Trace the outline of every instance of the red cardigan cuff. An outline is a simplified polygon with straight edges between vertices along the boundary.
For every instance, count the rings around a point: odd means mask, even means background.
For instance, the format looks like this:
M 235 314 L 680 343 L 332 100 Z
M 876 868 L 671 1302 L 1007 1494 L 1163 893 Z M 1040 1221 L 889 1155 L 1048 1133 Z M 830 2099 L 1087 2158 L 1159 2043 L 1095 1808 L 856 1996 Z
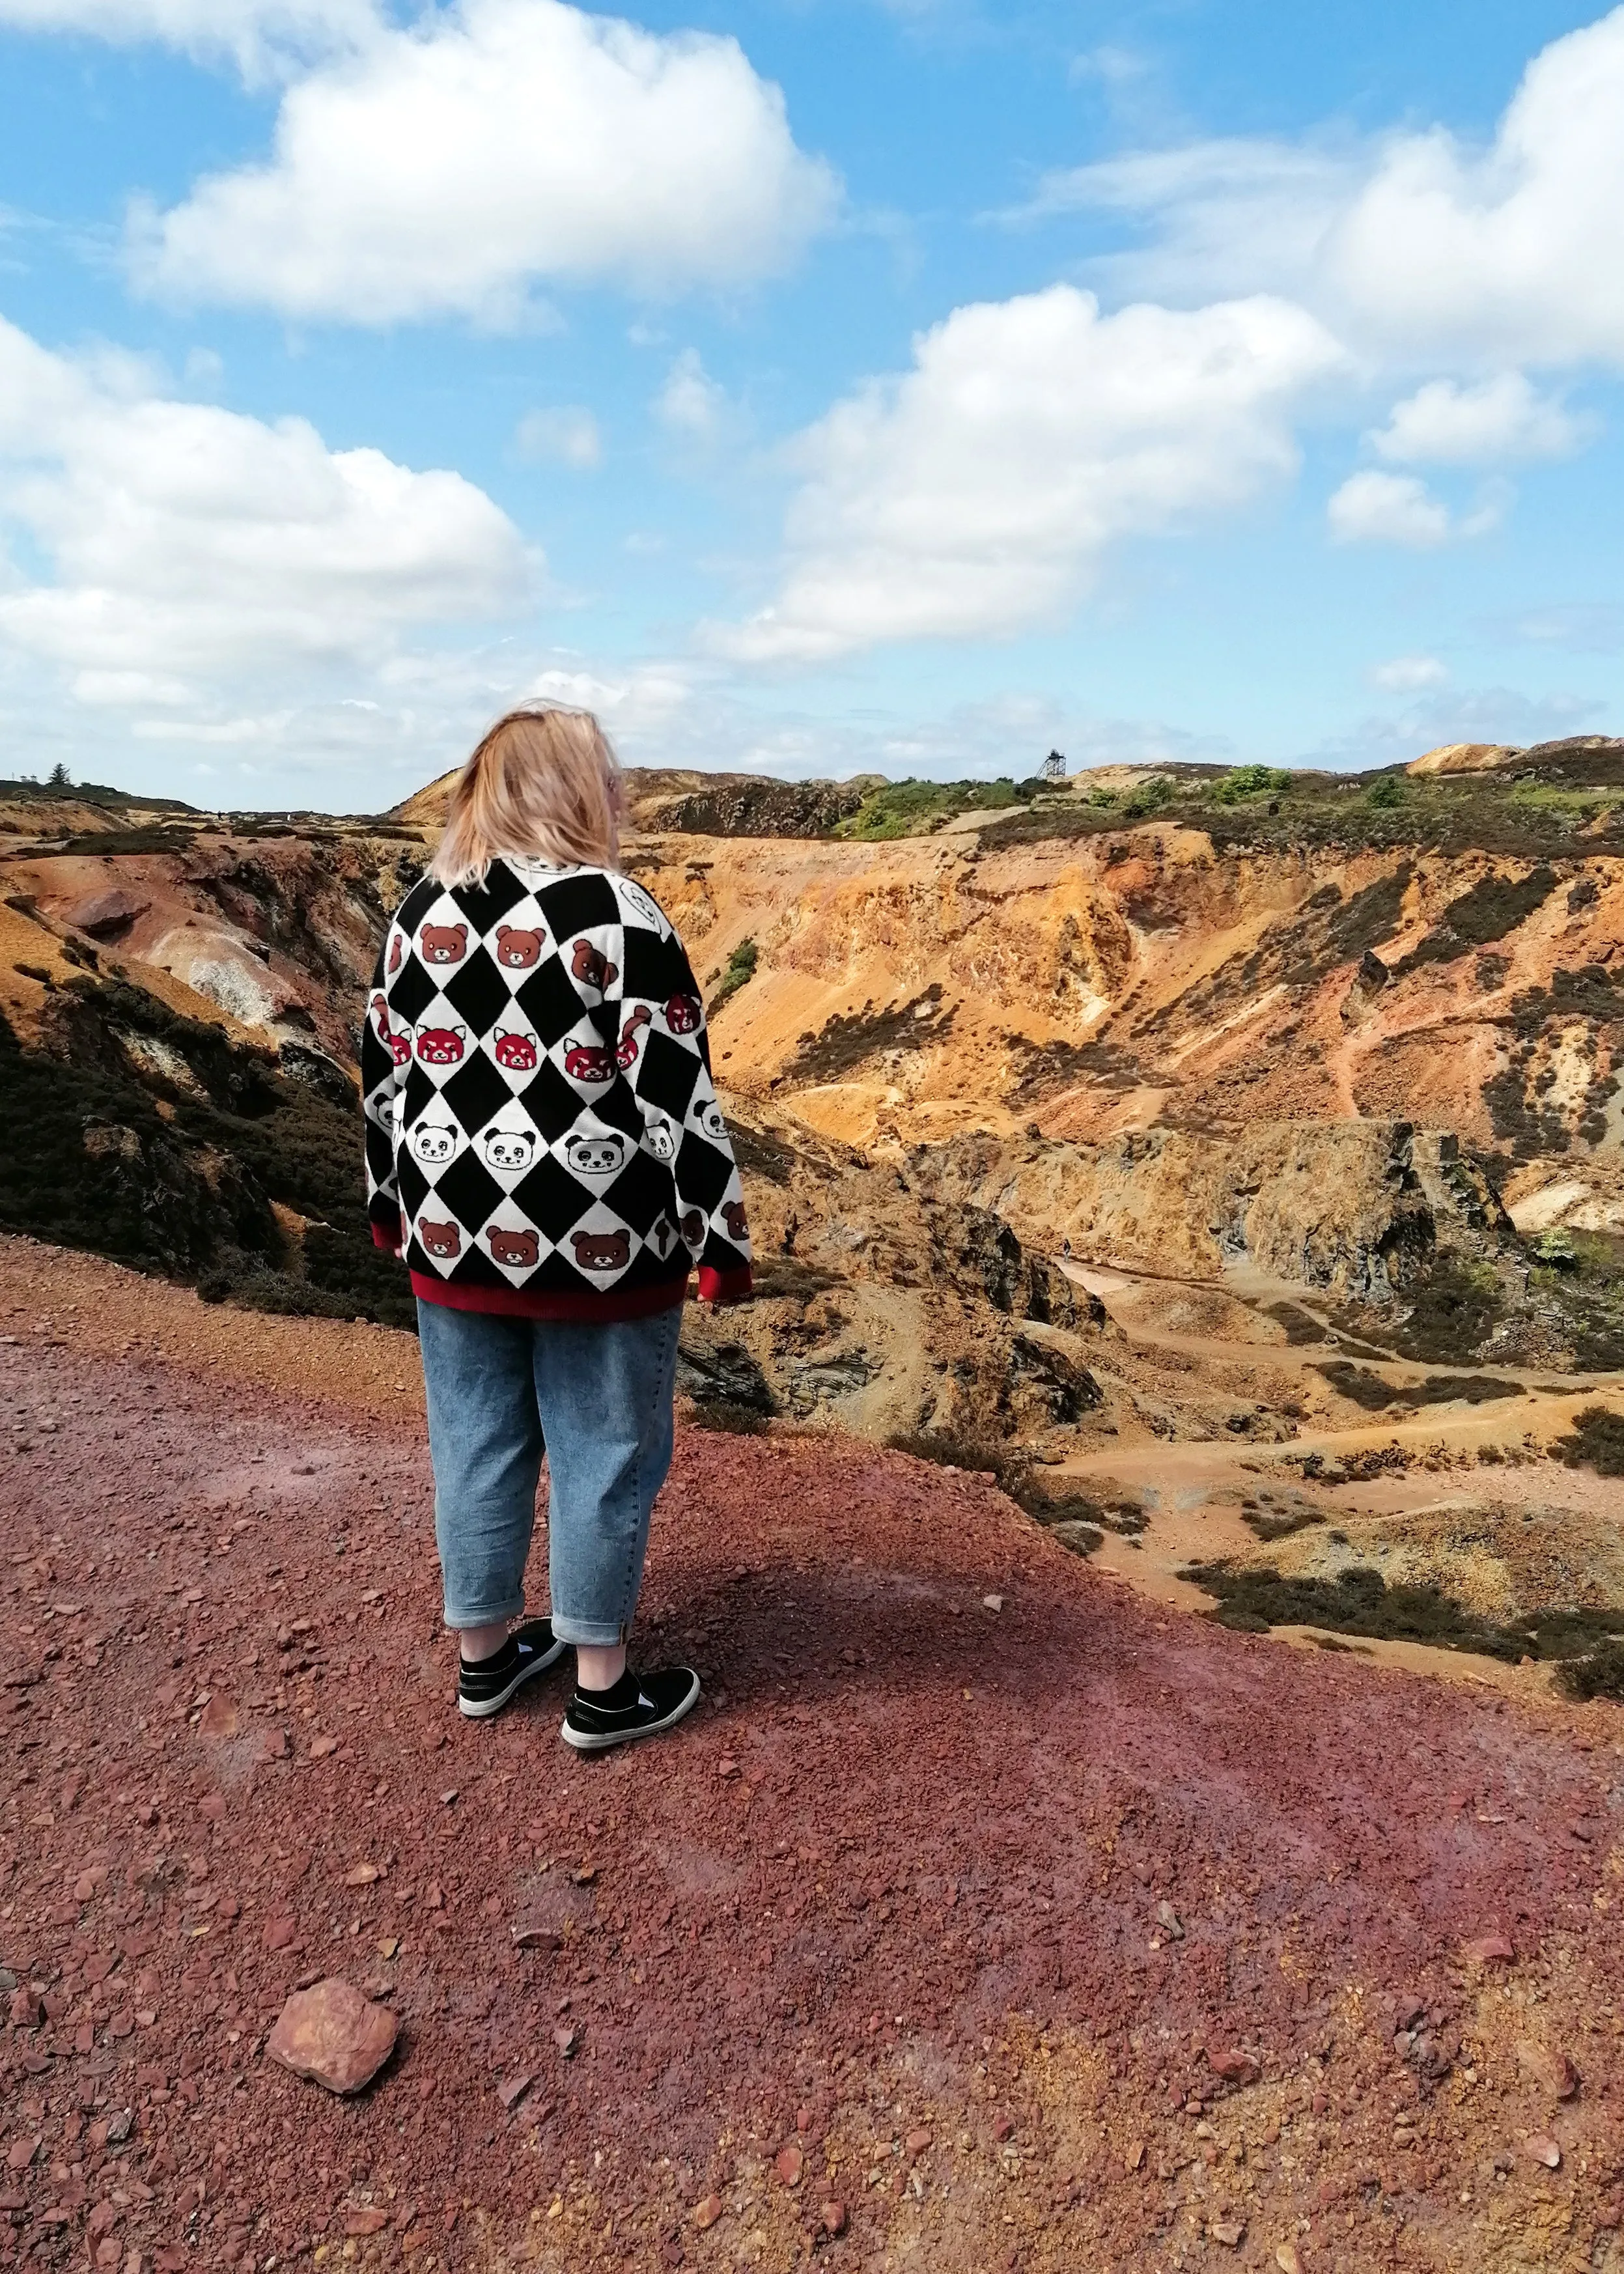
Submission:
M 698 1296 L 702 1302 L 720 1305 L 740 1302 L 750 1299 L 753 1284 L 751 1267 L 748 1264 L 730 1270 L 719 1271 L 711 1267 L 701 1265 L 698 1273 Z
M 399 1254 L 403 1244 L 401 1219 L 397 1216 L 392 1230 L 373 1219 L 371 1224 L 372 1239 L 375 1246 L 393 1254 Z

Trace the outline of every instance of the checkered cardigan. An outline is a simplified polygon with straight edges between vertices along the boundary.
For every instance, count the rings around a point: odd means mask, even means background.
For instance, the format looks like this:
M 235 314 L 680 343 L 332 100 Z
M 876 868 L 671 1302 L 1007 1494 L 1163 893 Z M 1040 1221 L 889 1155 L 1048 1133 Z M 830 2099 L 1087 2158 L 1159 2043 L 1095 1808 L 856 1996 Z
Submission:
M 483 885 L 448 888 L 428 877 L 409 892 L 391 924 L 380 955 L 361 1042 L 369 1211 L 376 1244 L 404 1253 L 418 1297 L 455 1307 L 540 1318 L 611 1319 L 644 1315 L 680 1303 L 695 1266 L 702 1300 L 740 1300 L 750 1291 L 750 1252 L 737 1167 L 712 1085 L 703 1005 L 685 951 L 665 915 L 643 888 L 611 870 L 511 857 L 492 862 Z

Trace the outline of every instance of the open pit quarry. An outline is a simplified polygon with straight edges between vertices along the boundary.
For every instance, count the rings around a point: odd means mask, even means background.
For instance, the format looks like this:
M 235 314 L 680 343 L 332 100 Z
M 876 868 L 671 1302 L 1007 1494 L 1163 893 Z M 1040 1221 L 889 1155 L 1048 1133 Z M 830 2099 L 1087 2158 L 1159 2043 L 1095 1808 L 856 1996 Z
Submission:
M 1475 746 L 1355 780 L 1241 768 L 1104 769 L 1063 784 L 897 785 L 634 774 L 626 863 L 679 923 L 703 984 L 759 1258 L 756 1300 L 684 1321 L 678 1463 L 657 1517 L 647 1623 L 704 1671 L 706 1703 L 659 1763 L 581 1764 L 554 1743 L 555 1696 L 477 1730 L 448 1712 L 410 1301 L 365 1227 L 354 1073 L 356 1028 L 387 916 L 430 857 L 446 783 L 374 817 L 207 813 L 85 787 L 0 784 L 0 1352 L 8 1610 L 3 1653 L 0 2264 L 447 2269 L 802 2265 L 1152 2274 L 1222 2263 L 1301 2273 L 1624 2268 L 1624 744 L 1592 738 L 1525 752 Z M 396 2019 L 396 2052 L 366 2094 L 336 2102 L 265 2054 L 284 1996 L 340 1970 Z

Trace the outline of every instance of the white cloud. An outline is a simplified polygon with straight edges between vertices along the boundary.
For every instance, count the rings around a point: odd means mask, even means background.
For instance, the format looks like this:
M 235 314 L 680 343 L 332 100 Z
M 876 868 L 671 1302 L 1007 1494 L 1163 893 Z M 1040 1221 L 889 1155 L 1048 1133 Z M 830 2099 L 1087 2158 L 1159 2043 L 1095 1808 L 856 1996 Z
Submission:
M 523 418 L 516 431 L 515 443 L 521 457 L 533 463 L 555 463 L 583 470 L 597 467 L 603 458 L 601 437 L 594 415 L 583 406 L 568 405 L 537 409 Z
M 712 631 L 716 646 L 744 659 L 819 659 L 889 639 L 999 635 L 1056 616 L 1078 593 L 1112 540 L 1174 527 L 1196 515 L 1237 506 L 1297 463 L 1289 414 L 1307 387 L 1338 365 L 1341 352 L 1321 327 L 1297 307 L 1264 297 L 1184 312 L 1138 305 L 1102 318 L 1093 296 L 1065 284 L 1004 302 L 964 306 L 915 341 L 912 371 L 868 383 L 835 407 L 796 446 L 807 478 L 789 516 L 790 564 L 776 603 L 746 624 Z
M 1553 42 L 1531 62 L 1489 150 L 1473 153 L 1444 130 L 1400 139 L 1388 147 L 1338 230 L 1333 260 L 1342 288 L 1379 334 L 1410 346 L 1425 341 L 1544 365 L 1595 359 L 1624 363 L 1624 7 Z
M 656 418 L 669 433 L 684 441 L 703 448 L 714 446 L 734 418 L 726 389 L 705 373 L 698 350 L 688 347 L 676 358 L 653 404 Z
M 1388 764 L 1410 759 L 1440 745 L 1461 742 L 1492 742 L 1521 748 L 1571 734 L 1607 716 L 1608 705 L 1593 698 L 1560 691 L 1531 697 L 1520 690 L 1500 686 L 1483 689 L 1425 692 L 1411 704 L 1359 720 L 1350 730 L 1302 753 L 1299 763 L 1339 770 Z
M 1351 475 L 1327 501 L 1327 521 L 1336 542 L 1382 542 L 1416 549 L 1429 549 L 1454 540 L 1483 537 L 1500 525 L 1515 493 L 1503 480 L 1484 483 L 1470 510 L 1455 514 L 1417 477 L 1368 470 Z
M 1593 361 L 1624 365 L 1624 7 L 1554 41 L 1532 59 L 1488 147 L 1476 148 L 1441 126 L 1352 146 L 1318 137 L 1297 143 L 1230 139 L 1144 154 L 1048 177 L 1025 217 L 1101 206 L 1154 220 L 1155 243 L 1106 265 L 1135 290 L 1175 296 L 1272 290 L 1299 296 L 1354 344 L 1373 356 L 1555 367 Z
M 1452 532 L 1449 509 L 1416 477 L 1366 470 L 1350 476 L 1328 501 L 1327 517 L 1333 537 L 1340 543 L 1381 542 L 1415 548 L 1432 547 L 1447 543 Z
M 1592 422 L 1571 414 L 1560 403 L 1539 395 L 1522 373 L 1508 371 L 1472 387 L 1445 380 L 1430 381 L 1394 406 L 1386 426 L 1370 438 L 1379 456 L 1392 463 L 1478 463 L 1562 456 L 1582 446 L 1595 431 Z
M 1446 683 L 1450 675 L 1447 666 L 1438 657 L 1417 655 L 1396 658 L 1373 666 L 1369 674 L 1372 684 L 1385 692 L 1412 693 Z
M 40 33 L 78 34 L 121 43 L 151 41 L 170 45 L 205 59 L 227 54 L 257 77 L 273 59 L 315 54 L 359 44 L 378 27 L 375 0 L 0 0 L 0 26 Z
M 660 36 L 550 0 L 465 0 L 406 29 L 380 29 L 358 53 L 320 66 L 289 87 L 282 98 L 271 162 L 207 177 L 178 207 L 132 215 L 132 272 L 142 288 L 167 299 L 267 305 L 289 319 L 382 324 L 454 313 L 498 324 L 520 320 L 536 286 L 604 281 L 655 296 L 749 281 L 784 268 L 834 211 L 838 189 L 831 169 L 795 147 L 778 89 L 758 78 L 735 40 L 689 31 Z
M 452 471 L 414 472 L 370 448 L 334 452 L 304 419 L 274 423 L 162 395 L 129 360 L 77 361 L 52 353 L 0 320 L 0 539 L 21 538 L 20 555 L 0 577 L 0 644 L 64 673 L 81 701 L 99 705 L 191 704 L 204 711 L 240 682 L 265 681 L 284 689 L 387 665 L 407 629 L 502 614 L 524 598 L 532 569 L 516 530 L 486 494 Z

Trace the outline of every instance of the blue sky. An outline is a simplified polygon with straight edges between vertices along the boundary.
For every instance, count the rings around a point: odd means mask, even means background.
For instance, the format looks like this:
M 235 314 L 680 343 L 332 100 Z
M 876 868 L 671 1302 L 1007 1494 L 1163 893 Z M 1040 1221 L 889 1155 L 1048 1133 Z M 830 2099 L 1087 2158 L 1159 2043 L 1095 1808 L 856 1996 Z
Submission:
M 1624 12 L 1483 0 L 1463 40 L 1459 8 L 1171 0 L 1160 6 L 704 0 L 613 19 L 543 0 L 471 0 L 410 11 L 380 0 L 0 0 L 0 770 L 73 772 L 213 803 L 377 809 L 458 758 L 496 709 L 537 691 L 595 705 L 631 762 L 808 772 L 1021 773 L 1056 742 L 1077 763 L 1178 756 L 1361 766 L 1449 741 L 1618 730 L 1624 710 L 1619 375 L 1624 365 Z

